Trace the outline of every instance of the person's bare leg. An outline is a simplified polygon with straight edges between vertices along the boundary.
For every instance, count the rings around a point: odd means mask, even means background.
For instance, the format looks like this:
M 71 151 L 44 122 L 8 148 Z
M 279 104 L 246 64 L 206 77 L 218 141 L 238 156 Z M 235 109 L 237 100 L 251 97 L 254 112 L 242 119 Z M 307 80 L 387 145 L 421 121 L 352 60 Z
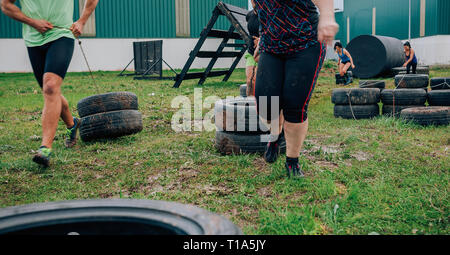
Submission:
M 351 65 L 351 63 L 347 63 L 343 66 L 342 71 L 341 77 L 342 76 L 344 76 L 347 72 Z
M 71 114 L 68 102 L 64 96 L 62 94 L 61 97 L 61 118 L 64 122 L 65 123 L 67 128 L 70 128 L 74 126 L 74 123 L 72 114 Z
M 341 77 L 343 77 L 345 73 L 344 70 L 344 66 L 346 66 L 342 63 L 340 63 L 339 66 L 339 73 Z
M 53 143 L 57 128 L 59 119 L 61 115 L 62 109 L 61 86 L 63 79 L 59 76 L 55 74 L 51 73 L 45 73 L 44 76 L 43 95 L 44 93 L 44 107 L 42 117 L 42 138 L 43 136 L 41 145 L 51 149 Z
M 255 88 L 256 78 L 257 67 L 255 66 L 249 66 L 247 67 L 246 68 L 246 75 L 247 81 L 246 79 L 247 87 L 247 96 L 254 96 L 255 92 Z
M 298 158 L 302 149 L 304 141 L 305 141 L 307 135 L 309 123 L 307 119 L 305 122 L 301 123 L 291 123 L 287 121 L 285 121 L 284 125 L 284 129 L 286 140 L 286 156 L 290 158 Z

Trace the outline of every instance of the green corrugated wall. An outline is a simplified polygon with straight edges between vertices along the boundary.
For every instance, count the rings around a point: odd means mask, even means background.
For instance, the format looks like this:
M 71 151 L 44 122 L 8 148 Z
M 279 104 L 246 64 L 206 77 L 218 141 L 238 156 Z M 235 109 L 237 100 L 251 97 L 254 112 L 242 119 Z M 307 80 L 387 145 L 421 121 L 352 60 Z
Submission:
M 96 11 L 96 30 L 98 38 L 176 38 L 175 19 L 175 0 L 101 0 Z M 345 0 L 344 12 L 335 14 L 341 29 L 336 37 L 346 44 L 347 36 L 347 17 L 350 17 L 350 39 L 362 34 L 372 34 L 372 7 L 377 7 L 376 28 L 376 34 L 390 36 L 404 39 L 408 38 L 408 0 Z M 426 0 L 426 36 L 441 34 L 450 34 L 450 0 Z M 213 10 L 219 0 L 190 0 L 190 7 L 191 37 L 198 37 L 210 18 Z M 21 38 L 21 24 L 0 13 L 0 38 Z M 420 0 L 412 0 L 412 38 L 420 37 Z M 245 8 L 247 8 L 248 0 L 224 0 L 225 2 Z M 217 29 L 229 29 L 229 24 L 222 16 L 216 25 Z M 74 0 L 75 7 L 74 20 L 79 16 L 78 0 Z
M 344 12 L 336 13 L 336 20 L 340 26 L 340 30 L 336 38 L 347 44 L 347 18 L 350 17 L 350 40 L 362 34 L 372 34 L 372 16 L 373 7 L 376 7 L 376 34 L 404 39 L 408 39 L 409 13 L 409 0 L 344 0 Z M 450 19 L 448 13 L 450 13 L 450 0 L 426 0 L 426 11 L 425 36 L 430 36 L 440 34 L 450 34 Z M 411 0 L 412 13 L 411 26 L 411 37 L 416 38 L 420 37 L 420 0 Z
M 172 38 L 176 37 L 175 9 L 175 0 L 100 0 L 96 12 L 96 28 L 97 38 Z M 201 31 L 206 25 L 218 0 L 190 0 L 191 37 L 198 37 Z M 0 15 L 0 38 L 21 38 L 21 27 L 20 23 L 7 17 L 2 12 Z M 248 0 L 225 0 L 224 2 L 242 7 L 247 9 Z M 229 25 L 225 19 L 221 17 L 217 24 L 216 28 L 224 29 L 228 29 Z M 74 0 L 75 9 L 74 14 L 74 20 L 78 19 L 79 13 L 78 0 Z

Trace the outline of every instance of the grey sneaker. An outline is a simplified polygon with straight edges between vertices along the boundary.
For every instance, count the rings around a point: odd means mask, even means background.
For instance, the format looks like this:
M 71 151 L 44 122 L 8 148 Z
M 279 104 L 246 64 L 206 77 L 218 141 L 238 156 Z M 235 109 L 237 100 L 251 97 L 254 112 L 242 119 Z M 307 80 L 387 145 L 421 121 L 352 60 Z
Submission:
M 81 120 L 77 118 L 74 117 L 74 126 L 66 131 L 65 147 L 67 148 L 71 148 L 76 145 L 77 139 L 77 131 L 81 123 Z

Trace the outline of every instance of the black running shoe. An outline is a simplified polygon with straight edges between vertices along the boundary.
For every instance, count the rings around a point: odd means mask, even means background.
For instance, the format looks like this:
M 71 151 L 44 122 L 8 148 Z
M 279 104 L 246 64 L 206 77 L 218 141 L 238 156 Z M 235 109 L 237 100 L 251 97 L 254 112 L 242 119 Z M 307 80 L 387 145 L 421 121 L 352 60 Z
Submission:
M 38 151 L 34 156 L 32 160 L 36 163 L 40 165 L 45 167 L 49 167 L 50 165 L 50 157 L 52 153 L 52 150 L 44 146 L 41 146 Z
M 297 163 L 293 164 L 286 162 L 286 167 L 288 178 L 294 177 L 297 178 L 302 178 L 304 177 L 304 173 L 303 173 L 299 164 Z
M 267 163 L 272 163 L 276 162 L 277 159 L 280 154 L 280 146 L 279 144 L 282 139 L 284 136 L 284 132 L 282 132 L 276 142 L 268 142 L 266 150 L 264 154 L 264 158 Z

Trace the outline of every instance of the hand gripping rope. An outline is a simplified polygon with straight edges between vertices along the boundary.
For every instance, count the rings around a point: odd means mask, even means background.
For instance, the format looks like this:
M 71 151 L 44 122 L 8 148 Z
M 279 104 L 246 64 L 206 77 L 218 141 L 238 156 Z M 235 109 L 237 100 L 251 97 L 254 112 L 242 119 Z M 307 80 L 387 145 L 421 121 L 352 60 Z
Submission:
M 86 64 L 88 68 L 90 75 L 90 76 L 97 91 L 97 93 L 100 93 L 99 88 L 97 85 L 96 81 L 93 75 L 92 71 L 88 62 L 88 60 L 84 50 L 82 46 L 82 43 L 80 39 L 78 38 L 76 38 L 77 41 L 83 56 Z M 68 28 L 56 26 L 54 26 L 54 28 L 59 29 L 67 30 L 73 32 Z

